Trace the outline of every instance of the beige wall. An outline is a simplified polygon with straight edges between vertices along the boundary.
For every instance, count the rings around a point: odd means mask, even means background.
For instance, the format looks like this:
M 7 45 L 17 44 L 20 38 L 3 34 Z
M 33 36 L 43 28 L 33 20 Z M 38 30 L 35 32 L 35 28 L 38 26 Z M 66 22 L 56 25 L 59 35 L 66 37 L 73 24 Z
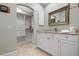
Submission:
M 5 54 L 3 53 L 11 52 L 16 50 L 16 30 L 15 32 L 16 28 L 16 5 L 14 4 L 2 4 L 7 6 L 10 7 L 10 13 L 6 13 L 0 12 L 0 54 Z

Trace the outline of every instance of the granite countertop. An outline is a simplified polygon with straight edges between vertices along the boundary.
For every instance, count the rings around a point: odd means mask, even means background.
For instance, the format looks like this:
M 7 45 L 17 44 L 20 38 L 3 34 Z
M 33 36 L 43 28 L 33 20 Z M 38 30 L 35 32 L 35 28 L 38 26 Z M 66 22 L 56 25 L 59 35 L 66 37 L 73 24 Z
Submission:
M 47 33 L 58 34 L 62 34 L 73 35 L 79 35 L 79 33 L 74 33 L 68 32 L 70 33 L 62 32 L 57 32 L 46 30 L 37 30 L 37 32 L 42 32 Z

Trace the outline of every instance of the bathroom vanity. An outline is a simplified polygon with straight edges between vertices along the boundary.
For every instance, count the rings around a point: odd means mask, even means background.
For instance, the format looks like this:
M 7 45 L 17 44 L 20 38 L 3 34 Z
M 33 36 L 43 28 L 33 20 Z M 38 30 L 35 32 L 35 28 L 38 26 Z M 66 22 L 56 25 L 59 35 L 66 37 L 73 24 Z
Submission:
M 39 48 L 52 55 L 57 56 L 78 56 L 79 54 L 79 33 L 58 33 L 50 31 L 37 31 L 37 44 Z

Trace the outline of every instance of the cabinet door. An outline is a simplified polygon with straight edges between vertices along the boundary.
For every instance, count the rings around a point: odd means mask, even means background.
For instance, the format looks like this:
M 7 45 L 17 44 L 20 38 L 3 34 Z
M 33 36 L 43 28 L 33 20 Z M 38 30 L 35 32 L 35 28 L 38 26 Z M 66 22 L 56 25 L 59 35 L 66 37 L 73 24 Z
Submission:
M 53 34 L 49 34 L 48 37 L 49 35 L 48 40 L 48 52 L 53 55 L 56 56 L 60 55 L 58 53 L 59 48 L 57 47 L 59 46 L 58 41 L 59 40 L 55 39 Z
M 45 48 L 47 49 L 45 49 L 48 53 L 52 52 L 50 51 L 51 45 L 51 37 L 53 37 L 49 34 L 46 35 L 46 40 L 44 41 L 45 43 Z
M 66 41 L 61 40 L 61 56 L 77 56 L 78 54 L 78 48 L 76 47 L 78 47 L 77 43 L 74 43 Z
M 46 37 L 47 37 L 45 33 L 39 33 L 37 36 L 38 43 L 38 47 L 44 50 L 46 50 L 46 43 L 47 45 L 46 41 Z

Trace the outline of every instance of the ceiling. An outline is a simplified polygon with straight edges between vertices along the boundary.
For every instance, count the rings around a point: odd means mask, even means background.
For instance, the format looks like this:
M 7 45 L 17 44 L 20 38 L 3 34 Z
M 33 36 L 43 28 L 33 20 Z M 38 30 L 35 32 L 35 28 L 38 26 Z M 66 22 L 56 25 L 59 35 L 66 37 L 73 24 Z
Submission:
M 19 13 L 31 16 L 33 14 L 33 10 L 32 10 L 29 8 L 24 6 L 18 5 L 17 8 L 17 13 Z
M 40 3 L 40 5 L 43 5 L 41 6 L 45 7 L 50 3 Z

